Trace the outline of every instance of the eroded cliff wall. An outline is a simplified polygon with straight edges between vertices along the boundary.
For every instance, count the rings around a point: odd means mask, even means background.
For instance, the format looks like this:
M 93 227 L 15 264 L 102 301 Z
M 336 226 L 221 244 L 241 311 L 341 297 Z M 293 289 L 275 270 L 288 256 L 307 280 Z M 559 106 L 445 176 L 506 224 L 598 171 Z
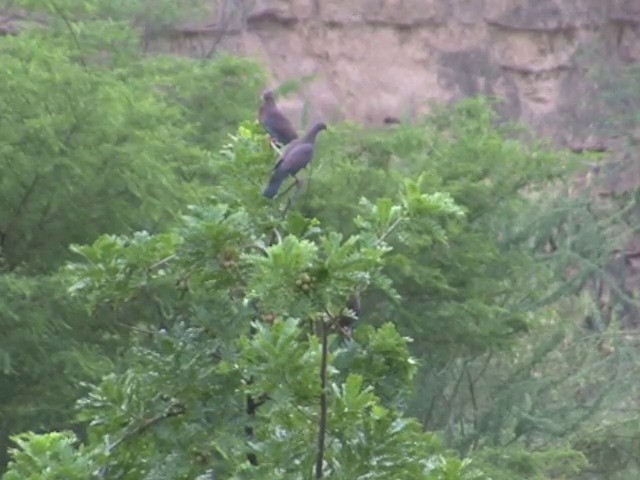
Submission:
M 496 95 L 503 99 L 502 110 L 509 118 L 521 120 L 564 143 L 584 141 L 594 112 L 585 107 L 594 93 L 588 75 L 594 63 L 640 61 L 640 0 L 258 0 L 251 2 L 240 0 L 218 0 L 211 4 L 211 17 L 197 24 L 185 25 L 150 40 L 151 49 L 203 57 L 217 50 L 260 58 L 271 72 L 274 86 L 286 80 L 309 76 L 314 77 L 299 94 L 283 101 L 284 108 L 300 123 L 305 103 L 311 107 L 311 116 L 332 120 L 348 118 L 372 124 L 380 124 L 386 116 L 409 118 L 428 111 L 433 102 L 447 102 L 479 93 Z

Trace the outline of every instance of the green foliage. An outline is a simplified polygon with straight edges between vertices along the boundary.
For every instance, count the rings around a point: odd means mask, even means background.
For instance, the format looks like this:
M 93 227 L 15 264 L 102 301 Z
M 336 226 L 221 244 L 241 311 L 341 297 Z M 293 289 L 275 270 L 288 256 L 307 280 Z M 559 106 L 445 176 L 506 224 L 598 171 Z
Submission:
M 20 448 L 11 450 L 14 459 L 9 466 L 9 471 L 3 476 L 3 480 L 56 480 L 60 479 L 77 480 L 85 480 L 93 470 L 93 466 L 91 460 L 76 449 L 77 437 L 71 432 L 54 432 L 40 435 L 29 433 L 17 435 L 11 438 Z
M 115 352 L 114 339 L 106 335 L 112 328 L 87 318 L 82 305 L 69 299 L 66 294 L 68 286 L 63 279 L 47 277 L 27 277 L 11 274 L 0 275 L 0 323 L 3 333 L 0 345 L 1 370 L 0 375 L 0 401 L 2 413 L 0 420 L 3 450 L 0 459 L 5 460 L 6 436 L 13 432 L 47 428 L 67 428 L 74 424 L 73 403 L 82 391 L 77 385 L 78 381 L 96 378 L 113 366 L 103 354 Z
M 304 173 L 305 184 L 269 201 L 260 195 L 276 157 L 262 128 L 253 120 L 264 75 L 253 63 L 225 56 L 209 62 L 142 55 L 141 46 L 175 19 L 189 17 L 199 2 L 19 1 L 20 7 L 46 11 L 47 28 L 0 41 L 0 57 L 7 79 L 0 88 L 2 143 L 0 197 L 8 207 L 0 215 L 3 268 L 0 325 L 7 334 L 0 343 L 2 423 L 3 432 L 74 428 L 83 431 L 81 446 L 69 432 L 13 436 L 12 462 L 3 478 L 92 478 L 153 479 L 309 477 L 439 479 L 577 478 L 587 467 L 614 478 L 636 460 L 634 421 L 621 397 L 638 395 L 621 380 L 636 378 L 634 343 L 610 325 L 629 312 L 607 312 L 587 296 L 570 297 L 597 278 L 608 285 L 602 245 L 631 230 L 634 208 L 596 207 L 581 197 L 568 200 L 561 178 L 574 170 L 573 160 L 542 145 L 520 142 L 511 126 L 498 126 L 490 105 L 483 99 L 468 100 L 414 124 L 373 131 L 346 125 L 333 126 L 319 137 L 316 159 Z M 363 298 L 362 315 L 353 333 L 343 325 L 347 302 L 356 292 Z M 595 318 L 607 340 L 568 327 L 571 318 Z M 610 282 L 625 306 L 633 305 L 630 293 Z
M 0 88 L 0 108 L 4 113 L 0 122 L 3 138 L 0 154 L 0 167 L 4 173 L 0 185 L 0 200 L 5 207 L 0 217 L 0 249 L 9 270 L 24 265 L 31 269 L 48 270 L 67 260 L 66 247 L 71 242 L 87 243 L 106 232 L 121 233 L 144 228 L 151 230 L 167 227 L 185 204 L 201 196 L 200 182 L 210 183 L 210 158 L 206 149 L 217 149 L 224 136 L 255 111 L 258 87 L 265 80 L 262 73 L 253 63 L 227 57 L 205 63 L 185 59 L 140 57 L 137 44 L 128 55 L 118 38 L 111 38 L 100 29 L 103 21 L 121 30 L 120 36 L 136 38 L 131 25 L 115 22 L 114 12 L 118 12 L 122 21 L 150 9 L 147 2 L 58 1 L 24 3 L 25 8 L 47 7 L 50 11 L 49 19 L 60 21 L 61 28 L 36 29 L 23 32 L 20 36 L 4 38 L 0 46 L 0 61 L 3 65 L 4 79 Z M 180 10 L 173 1 L 171 9 L 153 11 L 169 15 Z M 92 34 L 108 45 L 90 43 Z M 76 44 L 82 44 L 82 55 L 78 55 Z M 118 59 L 108 52 L 117 51 Z
M 186 119 L 194 128 L 192 142 L 210 151 L 217 152 L 229 134 L 236 131 L 238 124 L 247 119 L 256 117 L 259 101 L 258 92 L 266 80 L 265 74 L 253 62 L 229 56 L 219 55 L 214 62 L 198 62 L 191 60 L 182 60 L 172 59 L 169 63 L 171 70 L 161 83 L 172 98 L 178 101 L 183 108 Z
M 435 212 L 443 219 L 461 214 L 446 195 L 420 193 L 410 181 L 398 193 L 398 205 L 381 198 L 376 205 L 362 201 L 356 229 L 347 239 L 316 222 L 299 237 L 287 233 L 289 223 L 246 189 L 234 190 L 238 204 L 234 209 L 217 202 L 196 209 L 177 227 L 164 234 L 139 233 L 128 237 L 103 236 L 90 246 L 74 248 L 85 260 L 66 269 L 75 280 L 71 291 L 96 312 L 106 304 L 119 311 L 145 299 L 140 292 L 162 292 L 166 284 L 186 282 L 183 305 L 175 296 L 165 329 L 142 317 L 134 330 L 135 344 L 122 361 L 123 373 L 106 375 L 79 404 L 81 421 L 89 422 L 89 448 L 106 474 L 120 478 L 155 478 L 160 470 L 166 478 L 193 478 L 211 471 L 222 478 L 298 478 L 301 472 L 312 472 L 320 464 L 327 474 L 344 479 L 366 474 L 372 478 L 481 478 L 466 462 L 460 463 L 446 454 L 430 434 L 422 433 L 416 420 L 405 419 L 397 409 L 398 401 L 408 394 L 415 368 L 404 340 L 390 323 L 379 329 L 367 328 L 346 344 L 332 333 L 316 334 L 332 328 L 351 291 L 373 287 L 389 288 L 383 272 L 390 237 L 399 236 L 414 215 Z M 262 150 L 265 164 L 272 155 L 262 136 L 243 132 L 225 150 L 226 161 L 243 163 L 242 156 Z M 260 404 L 252 416 L 243 416 L 247 393 Z M 260 459 L 257 467 L 251 467 L 246 460 L 248 452 Z M 245 446 L 245 425 L 253 425 L 253 435 Z M 317 444 L 319 435 L 326 447 L 320 461 Z M 227 169 L 219 171 L 222 184 Z M 259 172 L 260 162 L 250 168 Z M 317 399 L 326 395 L 326 404 Z
M 415 338 L 417 348 L 439 362 L 469 352 L 506 347 L 517 332 L 525 331 L 530 318 L 525 313 L 536 305 L 542 290 L 537 286 L 540 272 L 529 253 L 528 236 L 521 236 L 518 228 L 523 210 L 548 180 L 565 172 L 568 164 L 560 157 L 537 145 L 529 147 L 508 138 L 512 130 L 494 128 L 494 119 L 487 103 L 481 100 L 464 101 L 453 112 L 442 112 L 420 126 L 402 126 L 383 132 L 368 132 L 352 129 L 337 133 L 321 145 L 322 162 L 305 205 L 306 210 L 341 231 L 351 232 L 350 219 L 358 215 L 359 197 L 391 196 L 398 182 L 407 177 L 419 179 L 411 188 L 420 192 L 448 192 L 464 213 L 444 218 L 441 213 L 426 206 L 416 210 L 403 234 L 402 244 L 393 243 L 387 273 L 406 302 L 395 305 L 398 324 Z M 366 301 L 372 312 L 369 321 L 382 322 L 391 314 L 388 300 L 377 295 Z M 337 191 L 340 195 L 325 195 Z
M 65 37 L 69 37 L 73 31 L 77 40 L 77 48 L 87 47 L 85 40 L 89 38 L 100 39 L 107 45 L 111 39 L 104 35 L 104 31 L 92 32 L 87 27 L 91 26 L 113 24 L 120 26 L 132 23 L 137 26 L 153 31 L 168 27 L 175 22 L 183 21 L 194 18 L 204 11 L 202 3 L 196 0 L 46 0 L 16 0 L 11 3 L 13 8 L 22 8 L 33 12 L 49 14 L 50 26 L 55 34 Z
M 92 317 L 105 319 L 105 311 L 131 330 L 131 347 L 122 351 L 115 372 L 104 376 L 79 403 L 79 420 L 88 426 L 88 440 L 85 447 L 104 475 L 129 478 L 190 478 L 213 472 L 221 478 L 294 478 L 317 467 L 318 437 L 324 431 L 322 470 L 342 479 L 366 474 L 372 478 L 480 478 L 480 474 L 442 449 L 432 434 L 422 433 L 419 423 L 403 416 L 417 370 L 404 338 L 388 320 L 394 319 L 422 343 L 413 347 L 423 356 L 423 368 L 435 368 L 424 355 L 425 329 L 439 329 L 432 325 L 475 304 L 474 316 L 483 311 L 487 338 L 478 339 L 479 326 L 460 324 L 464 335 L 451 328 L 443 332 L 462 342 L 461 349 L 471 351 L 495 337 L 493 312 L 515 310 L 493 306 L 505 289 L 490 289 L 479 281 L 492 260 L 496 269 L 513 264 L 513 286 L 523 270 L 535 274 L 535 269 L 523 261 L 524 251 L 493 239 L 489 249 L 481 243 L 491 240 L 490 229 L 502 225 L 487 204 L 482 215 L 472 210 L 479 201 L 460 207 L 454 196 L 437 190 L 445 185 L 463 200 L 465 195 L 431 173 L 421 175 L 372 164 L 372 177 L 379 170 L 381 183 L 372 183 L 349 203 L 352 188 L 328 200 L 345 202 L 332 213 L 319 202 L 318 191 L 333 191 L 332 180 L 356 163 L 350 158 L 325 153 L 344 134 L 338 130 L 320 142 L 319 166 L 306 193 L 294 192 L 286 203 L 265 201 L 259 193 L 274 158 L 268 143 L 254 123 L 245 123 L 209 165 L 216 182 L 208 202 L 201 202 L 163 233 L 141 232 L 129 235 L 104 235 L 90 245 L 72 248 L 84 261 L 67 266 L 63 274 L 72 278 L 71 294 L 84 303 Z M 386 157 L 396 147 L 411 162 L 423 161 L 424 141 L 435 146 L 448 136 L 440 130 L 444 112 L 429 126 L 411 131 L 390 132 L 377 143 Z M 340 339 L 337 320 L 353 291 L 365 292 L 371 325 L 356 330 L 353 342 Z M 450 250 L 468 255 L 467 234 L 483 249 L 475 279 L 465 276 Z M 447 298 L 458 308 L 434 308 L 425 319 L 415 296 L 420 291 Z M 470 122 L 479 136 L 494 134 L 487 122 L 481 103 L 472 116 L 462 104 L 459 122 Z M 509 212 L 528 201 L 520 192 L 523 183 L 519 177 L 500 194 L 512 193 L 504 207 Z M 490 198 L 488 186 L 508 184 L 496 171 L 490 182 L 483 175 L 467 189 Z M 407 264 L 423 254 L 424 277 L 413 275 Z M 408 308 L 421 318 L 421 329 L 402 321 Z M 250 416 L 244 415 L 247 393 L 260 405 Z M 428 279 L 434 265 L 443 280 L 436 285 Z M 394 136 L 413 138 L 415 153 Z M 525 151 L 505 146 L 505 159 Z M 336 169 L 326 170 L 321 160 L 332 157 Z M 326 370 L 322 370 L 324 338 L 327 334 Z M 513 333 L 507 328 L 497 345 L 510 340 Z M 246 463 L 249 453 L 259 459 L 257 468 Z M 245 438 L 246 425 L 252 425 L 252 437 Z M 446 153 L 454 147 L 445 141 L 441 147 Z M 499 150 L 489 141 L 491 156 Z M 443 275 L 459 268 L 454 278 Z M 317 397 L 327 395 L 324 408 Z M 350 209 L 350 221 L 340 215 Z
M 4 138 L 0 167 L 5 173 L 2 178 L 1 201 L 7 207 L 0 218 L 2 229 L 2 252 L 8 268 L 12 269 L 24 263 L 35 269 L 48 269 L 65 258 L 66 247 L 70 241 L 89 241 L 105 231 L 123 232 L 133 227 L 157 227 L 163 224 L 189 195 L 189 190 L 179 185 L 173 164 L 203 157 L 202 153 L 179 139 L 184 133 L 176 113 L 144 84 L 119 80 L 114 75 L 88 71 L 71 61 L 64 51 L 48 48 L 41 42 L 26 35 L 4 41 L 0 60 L 6 68 L 1 92 L 2 110 L 9 113 L 0 120 Z
M 636 64 L 627 60 L 628 51 L 622 55 L 610 55 L 609 46 L 593 44 L 583 49 L 579 52 L 581 62 L 588 66 L 582 94 L 573 113 L 572 124 L 602 138 L 622 136 L 634 143 L 638 142 L 636 130 L 640 120 L 638 113 L 638 90 L 640 86 L 640 70 Z M 622 52 L 626 47 L 621 44 L 618 46 Z
M 348 365 L 348 371 L 353 374 L 358 374 L 365 380 L 367 385 L 372 385 L 374 393 L 388 405 L 400 406 L 405 403 L 417 370 L 417 363 L 404 346 L 412 340 L 401 336 L 390 322 L 377 329 L 369 325 L 364 325 L 356 330 L 354 337 L 355 341 L 347 346 L 336 359 L 336 365 Z M 357 348 L 365 344 L 367 348 Z
M 451 112 L 441 112 L 419 127 L 401 126 L 383 133 L 353 130 L 334 134 L 330 142 L 321 141 L 323 163 L 314 179 L 303 208 L 341 231 L 350 231 L 349 219 L 358 215 L 358 195 L 371 198 L 388 193 L 405 176 L 418 179 L 412 191 L 436 189 L 449 192 L 465 213 L 440 218 L 438 211 L 429 210 L 427 215 L 414 215 L 391 244 L 384 273 L 391 278 L 397 297 L 387 297 L 374 290 L 363 298 L 367 321 L 376 324 L 392 317 L 401 329 L 414 339 L 412 349 L 421 360 L 410 408 L 421 418 L 424 428 L 444 429 L 448 443 L 462 453 L 483 459 L 484 448 L 517 448 L 523 464 L 506 462 L 490 472 L 508 477 L 546 478 L 557 473 L 570 476 L 584 468 L 584 458 L 571 446 L 575 435 L 586 430 L 591 413 L 603 403 L 588 407 L 565 400 L 561 402 L 549 390 L 551 385 L 562 384 L 570 396 L 582 376 L 569 367 L 589 359 L 565 357 L 566 371 L 551 366 L 542 379 L 530 378 L 541 373 L 533 367 L 557 357 L 565 335 L 546 336 L 548 310 L 539 309 L 574 291 L 561 276 L 571 263 L 558 260 L 539 262 L 536 254 L 560 223 L 560 215 L 579 215 L 579 200 L 562 210 L 541 208 L 541 198 L 561 200 L 564 190 L 549 196 L 548 184 L 578 167 L 574 159 L 550 152 L 542 145 L 525 145 L 509 139 L 515 135 L 509 127 L 496 128 L 486 103 L 480 100 L 464 102 Z M 543 446 L 540 455 L 531 455 L 528 446 L 535 442 Z M 534 398 L 535 408 L 529 410 L 521 406 L 525 398 Z M 584 232 L 590 229 L 588 222 L 572 218 Z M 559 462 L 550 462 L 546 454 L 559 454 Z M 595 248 L 591 241 L 580 248 Z M 323 194 L 337 189 L 341 195 Z M 524 363 L 511 361 L 514 354 Z M 523 352 L 534 349 L 531 358 Z
M 134 228 L 156 229 L 168 225 L 180 207 L 197 192 L 194 180 L 209 180 L 207 143 L 192 125 L 202 125 L 208 136 L 220 135 L 241 115 L 247 115 L 247 110 L 237 111 L 228 103 L 218 105 L 215 122 L 207 122 L 212 117 L 194 118 L 193 102 L 199 102 L 201 83 L 208 82 L 210 98 L 240 103 L 240 96 L 246 101 L 253 92 L 251 85 L 242 86 L 252 68 L 236 60 L 222 59 L 211 66 L 190 65 L 182 61 L 165 62 L 160 73 L 157 62 L 142 66 L 147 72 L 131 77 L 126 71 L 89 69 L 74 62 L 65 50 L 46 45 L 46 37 L 23 35 L 4 41 L 0 56 L 7 73 L 1 89 L 3 111 L 8 112 L 0 121 L 4 136 L 0 166 L 6 172 L 2 179 L 1 199 L 8 207 L 0 218 L 2 249 L 5 262 L 10 269 L 29 261 L 33 268 L 47 269 L 64 259 L 66 247 L 70 242 L 88 242 L 104 232 L 122 233 Z M 178 91 L 171 96 L 158 90 L 164 82 L 171 82 Z M 184 84 L 190 74 L 192 85 Z M 228 83 L 236 75 L 238 83 Z
M 555 306 L 563 322 L 571 322 L 572 327 L 561 343 L 548 354 L 555 362 L 545 373 L 556 381 L 556 390 L 564 392 L 564 405 L 538 412 L 538 416 L 562 426 L 563 436 L 588 458 L 590 473 L 601 478 L 623 479 L 639 477 L 637 450 L 630 446 L 640 440 L 637 430 L 629 427 L 637 424 L 637 402 L 629 399 L 637 398 L 637 343 L 634 339 L 638 324 L 639 305 L 637 299 L 637 267 L 634 259 L 637 248 L 638 202 L 638 182 L 634 175 L 638 119 L 637 103 L 640 73 L 636 65 L 621 62 L 619 56 L 595 49 L 587 54 L 589 86 L 570 125 L 579 130 L 578 138 L 588 136 L 595 140 L 595 147 L 604 146 L 607 151 L 600 154 L 583 154 L 590 163 L 570 185 L 564 185 L 540 201 L 538 210 L 531 212 L 530 218 L 539 258 L 556 273 L 548 298 L 561 299 Z
M 491 448 L 485 449 L 475 458 L 479 466 L 494 480 L 512 480 L 516 474 L 518 478 L 524 478 L 533 480 L 560 479 L 575 478 L 587 465 L 585 457 L 565 445 L 565 448 L 540 452 L 532 452 L 522 447 Z
M 219 142 L 241 119 L 253 115 L 263 74 L 254 63 L 224 56 L 206 63 L 174 58 L 150 58 L 140 55 L 140 35 L 130 16 L 146 15 L 151 2 L 56 1 L 46 2 L 13 2 L 11 8 L 26 7 L 46 23 L 45 29 L 40 26 L 0 40 L 0 61 L 4 67 L 1 87 L 0 198 L 0 283 L 2 310 L 0 314 L 0 396 L 1 414 L 0 465 L 4 465 L 7 437 L 13 432 L 73 426 L 72 405 L 81 390 L 77 382 L 94 380 L 114 368 L 111 362 L 126 346 L 129 333 L 141 317 L 162 324 L 172 301 L 181 302 L 173 284 L 164 284 L 161 292 L 140 291 L 141 301 L 119 312 L 107 305 L 89 312 L 67 294 L 65 273 L 56 269 L 74 256 L 69 244 L 91 242 L 107 232 L 113 240 L 138 229 L 155 233 L 175 225 L 186 205 L 206 196 L 211 187 L 211 160 L 206 141 Z M 172 248 L 171 239 L 160 236 L 155 247 L 160 253 Z M 159 13 L 169 17 L 182 8 L 174 1 Z M 211 102 L 217 105 L 215 112 L 208 109 Z M 142 242 L 142 233 L 134 241 Z

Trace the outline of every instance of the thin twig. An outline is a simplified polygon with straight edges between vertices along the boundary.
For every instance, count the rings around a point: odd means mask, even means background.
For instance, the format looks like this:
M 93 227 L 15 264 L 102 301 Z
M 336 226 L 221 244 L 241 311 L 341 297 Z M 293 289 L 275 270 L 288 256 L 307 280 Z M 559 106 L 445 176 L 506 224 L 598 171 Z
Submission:
M 147 335 L 153 336 L 153 335 L 157 334 L 157 332 L 144 328 L 131 325 L 128 325 L 119 321 L 115 321 L 114 323 L 119 326 L 130 330 L 136 332 L 143 333 Z
M 402 217 L 398 217 L 388 228 L 378 239 L 376 243 L 378 245 L 382 243 L 386 238 L 389 235 L 394 231 L 404 218 Z
M 213 41 L 212 45 L 204 57 L 206 59 L 211 59 L 216 52 L 218 46 L 224 37 L 227 32 L 227 27 L 233 15 L 227 13 L 228 0 L 222 0 L 222 6 L 220 12 L 217 26 L 218 30 L 216 36 Z
M 26 188 L 26 190 L 15 210 L 13 215 L 4 228 L 5 235 L 8 235 L 19 218 L 23 210 L 28 204 L 35 190 L 36 186 L 41 179 L 41 175 L 36 174 L 30 184 Z
M 262 402 L 254 400 L 254 398 L 250 393 L 246 397 L 246 411 L 248 418 L 249 416 L 250 422 L 245 427 L 245 433 L 249 442 L 253 440 L 254 436 L 253 421 L 255 421 L 256 413 Z M 247 459 L 249 463 L 253 466 L 258 466 L 258 461 L 257 457 L 255 453 L 250 450 L 247 454 Z M 254 382 L 252 378 L 247 381 L 248 386 L 249 385 Z
M 77 48 L 80 55 L 79 62 L 86 68 L 86 64 L 83 57 L 81 45 L 70 21 L 65 14 L 53 0 L 49 0 L 49 3 L 53 9 L 56 14 L 62 19 L 66 26 Z
M 470 371 L 465 364 L 464 369 L 465 369 L 467 378 L 469 391 L 473 410 L 473 422 L 474 430 L 477 431 L 478 425 L 478 417 L 477 419 L 478 407 L 475 391 L 475 385 L 470 372 Z
M 429 406 L 422 418 L 422 423 L 423 431 L 426 431 L 431 419 L 436 402 L 436 395 L 434 394 L 431 399 Z
M 123 443 L 133 437 L 141 434 L 156 424 L 166 419 L 178 416 L 183 414 L 186 412 L 186 408 L 181 404 L 173 404 L 164 412 L 148 419 L 144 421 L 124 434 L 121 438 L 117 440 L 107 447 L 107 451 L 110 453 Z
M 278 197 L 281 197 L 289 192 L 292 188 L 298 184 L 299 180 L 295 177 L 293 177 L 295 181 L 288 186 L 285 190 L 278 195 Z
M 310 162 L 312 163 L 309 166 L 309 172 L 307 180 L 307 184 L 306 197 L 308 200 L 310 191 L 312 177 L 313 169 L 314 162 Z
M 287 199 L 287 203 L 282 213 L 281 219 L 284 220 L 288 212 L 291 208 L 293 204 L 293 201 L 297 198 L 301 191 L 302 180 L 301 180 L 294 176 L 295 182 L 287 189 L 281 194 L 283 195 L 289 191 L 293 186 L 297 187 L 293 194 Z
M 267 249 L 262 246 L 258 244 L 254 243 L 255 244 L 251 244 L 246 247 L 248 249 L 254 249 L 258 251 L 264 255 L 264 256 L 268 256 L 268 252 Z
M 484 374 L 488 367 L 490 362 L 492 359 L 493 351 L 489 350 L 486 360 L 480 371 L 476 377 L 476 378 L 473 380 L 475 384 Z
M 449 399 L 449 408 L 446 416 L 447 420 L 448 427 L 448 432 L 451 436 L 452 434 L 450 425 L 453 421 L 456 397 L 457 397 L 459 389 L 464 378 L 465 370 L 465 364 L 463 364 L 463 367 L 453 389 L 453 390 Z M 445 396 L 445 401 L 447 400 Z
M 149 272 L 154 270 L 164 265 L 175 258 L 175 254 L 173 254 L 166 257 L 164 258 L 152 265 L 147 269 Z

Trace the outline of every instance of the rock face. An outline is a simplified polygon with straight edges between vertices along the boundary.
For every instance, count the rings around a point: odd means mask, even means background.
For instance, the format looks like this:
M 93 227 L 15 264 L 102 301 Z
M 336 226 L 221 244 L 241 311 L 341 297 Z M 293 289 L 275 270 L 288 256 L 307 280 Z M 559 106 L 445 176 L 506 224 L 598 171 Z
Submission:
M 640 60 L 640 0 L 255 0 L 248 8 L 243 0 L 217 0 L 211 11 L 215 12 L 205 28 L 187 27 L 176 29 L 170 37 L 158 37 L 151 43 L 152 49 L 197 56 L 221 50 L 261 59 L 273 75 L 273 84 L 304 77 L 312 79 L 294 99 L 282 99 L 283 109 L 299 123 L 306 103 L 312 113 L 309 122 L 319 117 L 328 121 L 347 118 L 371 124 L 382 124 L 385 117 L 408 118 L 428 111 L 432 102 L 448 102 L 479 93 L 498 96 L 504 100 L 501 107 L 507 118 L 523 120 L 543 133 L 563 132 L 565 142 L 571 143 L 571 133 L 561 127 L 568 121 L 588 123 L 589 119 L 576 119 L 579 105 L 589 93 L 589 85 L 585 77 L 591 61 L 582 58 L 580 51 L 597 50 L 604 61 L 630 62 Z

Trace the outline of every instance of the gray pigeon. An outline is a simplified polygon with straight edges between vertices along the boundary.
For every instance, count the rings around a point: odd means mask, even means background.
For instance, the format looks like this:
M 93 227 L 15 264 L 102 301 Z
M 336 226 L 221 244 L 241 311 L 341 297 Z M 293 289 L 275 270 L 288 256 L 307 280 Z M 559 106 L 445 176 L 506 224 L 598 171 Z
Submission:
M 295 140 L 287 146 L 279 161 L 275 164 L 269 183 L 263 192 L 264 196 L 271 199 L 275 196 L 284 180 L 290 175 L 297 179 L 295 176 L 297 172 L 308 165 L 313 158 L 315 149 L 315 141 L 317 134 L 321 131 L 326 129 L 326 125 L 321 122 L 314 125 L 304 137 Z
M 267 90 L 263 93 L 262 98 L 263 102 L 259 110 L 258 115 L 259 121 L 272 138 L 282 145 L 286 145 L 298 137 L 298 136 L 290 121 L 285 117 L 276 105 L 274 95 L 272 91 Z

